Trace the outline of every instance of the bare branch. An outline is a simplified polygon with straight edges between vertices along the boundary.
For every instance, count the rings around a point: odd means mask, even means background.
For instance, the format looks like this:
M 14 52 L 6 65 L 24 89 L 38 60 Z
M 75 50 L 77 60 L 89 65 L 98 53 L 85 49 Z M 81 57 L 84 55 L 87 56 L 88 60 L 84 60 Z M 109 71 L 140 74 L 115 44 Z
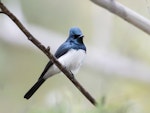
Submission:
M 95 100 L 81 85 L 74 77 L 74 76 L 71 71 L 69 71 L 59 62 L 58 61 L 50 52 L 50 47 L 47 47 L 47 48 L 43 45 L 28 31 L 23 25 L 16 17 L 16 16 L 11 13 L 0 0 L 0 7 L 3 13 L 7 15 L 20 29 L 27 37 L 28 39 L 29 40 L 43 52 L 57 67 L 67 76 L 67 78 L 71 80 L 71 81 L 80 91 L 92 104 L 96 106 L 96 104 L 97 104 Z
M 148 34 L 150 34 L 150 21 L 137 13 L 130 9 L 117 2 L 114 0 L 91 0 L 91 1 L 100 6 L 104 8 L 117 15 L 123 19 L 137 27 Z

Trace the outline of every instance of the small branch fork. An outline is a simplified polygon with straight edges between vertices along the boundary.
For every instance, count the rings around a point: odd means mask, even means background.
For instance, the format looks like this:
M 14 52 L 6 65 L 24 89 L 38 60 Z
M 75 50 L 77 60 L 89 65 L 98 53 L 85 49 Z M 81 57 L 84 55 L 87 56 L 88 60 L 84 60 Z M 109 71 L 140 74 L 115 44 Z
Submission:
M 0 2 L 0 9 L 1 9 L 0 13 L 2 13 L 8 16 L 20 29 L 27 37 L 28 39 L 29 40 L 44 53 L 58 68 L 64 73 L 67 77 L 79 90 L 95 107 L 97 104 L 97 103 L 93 97 L 83 88 L 79 82 L 75 79 L 73 73 L 72 75 L 71 71 L 69 71 L 59 62 L 58 61 L 51 53 L 50 51 L 50 47 L 47 47 L 47 48 L 36 39 L 23 25 L 16 17 L 16 16 L 11 13 L 1 1 Z

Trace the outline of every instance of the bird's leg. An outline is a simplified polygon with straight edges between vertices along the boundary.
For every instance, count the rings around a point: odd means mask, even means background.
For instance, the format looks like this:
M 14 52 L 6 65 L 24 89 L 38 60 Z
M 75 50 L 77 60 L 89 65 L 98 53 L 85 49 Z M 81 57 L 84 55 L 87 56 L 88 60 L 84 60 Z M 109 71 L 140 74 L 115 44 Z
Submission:
M 71 74 L 71 78 L 74 79 L 74 74 L 69 70 Z
M 70 70 L 65 67 L 64 67 L 69 73 L 70 71 L 71 79 L 74 79 L 75 78 L 74 75 L 71 71 L 72 70 Z

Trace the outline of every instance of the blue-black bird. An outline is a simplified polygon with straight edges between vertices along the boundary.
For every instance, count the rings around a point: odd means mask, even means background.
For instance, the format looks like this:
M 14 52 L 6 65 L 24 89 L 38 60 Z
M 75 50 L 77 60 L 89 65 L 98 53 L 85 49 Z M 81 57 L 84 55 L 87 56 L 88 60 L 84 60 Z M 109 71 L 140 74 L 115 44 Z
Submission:
M 84 36 L 81 31 L 80 28 L 76 27 L 72 27 L 69 32 L 69 36 L 65 42 L 58 48 L 54 56 L 58 59 L 59 62 L 74 74 L 76 74 L 78 71 L 85 57 L 86 53 L 86 48 L 83 42 L 83 38 Z M 38 80 L 37 81 L 29 91 L 25 94 L 24 98 L 29 99 L 43 83 L 50 77 L 60 72 L 56 65 L 55 65 L 50 61 L 49 61 L 42 73 Z

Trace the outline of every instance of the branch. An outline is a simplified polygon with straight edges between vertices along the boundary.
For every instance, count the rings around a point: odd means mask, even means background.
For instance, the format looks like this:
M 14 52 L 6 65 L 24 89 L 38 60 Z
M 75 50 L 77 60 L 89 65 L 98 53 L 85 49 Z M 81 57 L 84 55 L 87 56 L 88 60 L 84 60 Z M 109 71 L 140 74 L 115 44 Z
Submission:
M 117 15 L 128 22 L 132 24 L 143 31 L 150 35 L 150 21 L 137 13 L 130 9 L 117 2 L 114 0 L 91 0 L 91 1 L 100 6 L 104 8 Z
M 58 61 L 51 53 L 49 50 L 50 50 L 50 47 L 47 47 L 47 48 L 43 45 L 32 35 L 14 15 L 6 8 L 4 4 L 0 1 L 0 5 L 1 11 L 2 12 L 8 16 L 20 29 L 27 37 L 28 39 L 29 40 L 44 53 L 58 68 L 66 75 L 69 80 L 71 80 L 71 81 L 80 91 L 92 104 L 96 106 L 97 103 L 96 102 L 94 98 L 86 91 L 74 77 L 74 76 L 71 71 L 69 71 L 59 62 Z

